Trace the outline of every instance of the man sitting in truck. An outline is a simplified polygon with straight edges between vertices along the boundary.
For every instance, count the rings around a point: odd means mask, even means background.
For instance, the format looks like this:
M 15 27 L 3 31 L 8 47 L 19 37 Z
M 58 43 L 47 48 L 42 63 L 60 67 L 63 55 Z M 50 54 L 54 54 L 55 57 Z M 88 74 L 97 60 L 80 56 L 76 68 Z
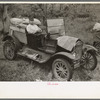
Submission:
M 27 25 L 26 29 L 29 34 L 34 34 L 38 32 L 42 32 L 41 27 L 40 29 L 41 23 L 38 19 L 34 18 L 32 22 L 30 19 L 29 24 L 30 25 Z

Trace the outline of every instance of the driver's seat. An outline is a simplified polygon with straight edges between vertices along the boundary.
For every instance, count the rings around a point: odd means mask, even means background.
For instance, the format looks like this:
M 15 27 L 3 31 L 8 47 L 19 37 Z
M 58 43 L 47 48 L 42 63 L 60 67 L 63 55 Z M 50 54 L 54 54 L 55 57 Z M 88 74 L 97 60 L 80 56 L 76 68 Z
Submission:
M 25 28 L 25 30 L 27 39 L 27 43 L 29 47 L 33 49 L 37 49 L 37 48 L 42 46 L 41 40 L 42 36 L 42 34 L 41 33 L 29 34 Z

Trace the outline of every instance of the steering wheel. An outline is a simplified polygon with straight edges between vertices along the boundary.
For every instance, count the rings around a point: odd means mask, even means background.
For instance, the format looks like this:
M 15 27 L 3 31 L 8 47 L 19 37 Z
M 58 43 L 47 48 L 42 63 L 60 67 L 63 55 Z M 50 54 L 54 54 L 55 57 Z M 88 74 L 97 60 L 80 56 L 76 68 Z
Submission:
M 42 35 L 41 34 L 40 32 L 37 32 L 33 35 L 38 36 Z

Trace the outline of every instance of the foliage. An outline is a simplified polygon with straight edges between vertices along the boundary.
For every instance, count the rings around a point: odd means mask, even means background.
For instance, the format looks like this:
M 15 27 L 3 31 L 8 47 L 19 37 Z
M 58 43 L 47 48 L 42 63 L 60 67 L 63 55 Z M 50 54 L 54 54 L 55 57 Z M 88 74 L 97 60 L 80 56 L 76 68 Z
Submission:
M 8 13 L 10 17 L 26 16 L 28 17 L 33 16 L 31 17 L 36 17 L 40 19 L 43 19 L 43 17 L 52 18 L 61 17 L 65 16 L 66 17 L 75 17 L 83 15 L 83 14 L 90 15 L 92 14 L 91 9 L 88 8 L 92 5 L 88 4 L 1 4 L 0 7 L 0 16 L 2 13 L 3 9 L 3 5 L 8 5 Z
M 84 4 L 52 4 L 54 3 L 50 4 L 51 3 L 47 4 L 40 4 L 39 3 L 35 4 L 0 4 L 0 18 L 2 21 L 3 24 L 3 18 L 4 6 L 6 6 L 7 5 L 8 7 L 7 11 L 10 18 L 15 17 L 29 17 L 34 18 L 34 17 L 40 20 L 42 20 L 40 21 L 44 24 L 43 25 L 47 27 L 47 23 L 46 20 L 52 18 L 66 17 L 64 18 L 67 19 L 67 18 L 73 20 L 76 18 L 85 18 L 89 17 L 91 20 L 92 22 L 94 18 L 95 20 L 96 18 L 96 17 L 94 9 L 92 6 L 96 7 L 94 6 L 96 5 Z

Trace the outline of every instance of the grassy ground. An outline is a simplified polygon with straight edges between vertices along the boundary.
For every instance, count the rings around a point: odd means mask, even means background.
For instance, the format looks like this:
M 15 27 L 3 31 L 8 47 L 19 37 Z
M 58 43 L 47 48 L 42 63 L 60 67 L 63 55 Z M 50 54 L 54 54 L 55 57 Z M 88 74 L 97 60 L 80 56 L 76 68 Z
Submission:
M 93 35 L 95 34 L 93 33 L 91 33 L 91 31 L 95 23 L 95 21 L 92 21 L 91 18 L 76 18 L 73 20 L 72 20 L 68 18 L 65 20 L 66 25 L 65 29 L 66 27 L 66 35 L 73 36 L 79 38 L 86 43 L 92 44 L 94 39 Z

